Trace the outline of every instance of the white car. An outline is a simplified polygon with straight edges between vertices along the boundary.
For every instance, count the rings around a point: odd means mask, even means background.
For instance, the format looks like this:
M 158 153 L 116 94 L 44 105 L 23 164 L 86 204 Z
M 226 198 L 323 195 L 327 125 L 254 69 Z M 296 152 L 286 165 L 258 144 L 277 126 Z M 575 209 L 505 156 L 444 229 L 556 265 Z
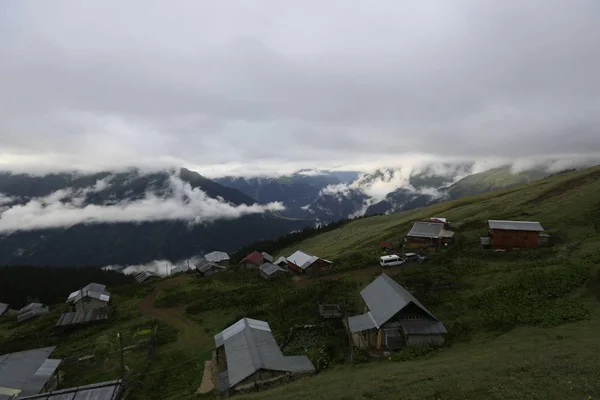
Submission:
M 401 266 L 405 264 L 405 262 L 400 256 L 396 255 L 387 255 L 385 256 L 381 256 L 380 259 L 380 264 L 383 268 L 395 266 Z

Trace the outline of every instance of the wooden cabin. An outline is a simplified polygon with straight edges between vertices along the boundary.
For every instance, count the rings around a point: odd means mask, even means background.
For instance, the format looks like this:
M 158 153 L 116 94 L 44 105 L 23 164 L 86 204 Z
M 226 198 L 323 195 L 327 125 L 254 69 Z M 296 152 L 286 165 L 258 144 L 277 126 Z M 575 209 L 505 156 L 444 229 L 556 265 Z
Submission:
M 406 236 L 404 246 L 407 249 L 438 248 L 447 246 L 452 240 L 455 233 L 447 229 L 449 226 L 447 220 L 443 218 L 429 218 L 429 219 L 418 221 L 413 224 L 413 226 Z
M 514 248 L 535 248 L 548 241 L 548 235 L 543 233 L 544 229 L 539 222 L 531 221 L 516 221 L 488 220 L 489 230 L 488 237 L 483 237 L 481 241 L 482 245 L 489 245 L 492 249 L 499 250 L 506 250 Z
M 309 275 L 313 276 L 318 275 L 322 271 L 329 269 L 333 265 L 331 261 L 320 258 L 299 250 L 287 258 L 288 266 L 289 270 L 302 275 Z
M 381 275 L 360 292 L 365 304 L 365 314 L 349 317 L 346 324 L 351 334 L 354 345 L 362 349 L 397 350 L 407 345 L 421 345 L 440 346 L 444 345 L 447 331 L 443 324 L 421 303 L 404 288 L 386 274 Z

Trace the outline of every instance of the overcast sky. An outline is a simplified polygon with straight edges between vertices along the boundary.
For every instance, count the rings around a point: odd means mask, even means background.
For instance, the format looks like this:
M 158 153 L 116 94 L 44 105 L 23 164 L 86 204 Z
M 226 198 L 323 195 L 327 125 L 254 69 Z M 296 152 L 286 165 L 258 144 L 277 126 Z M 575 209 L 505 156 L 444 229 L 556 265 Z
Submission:
M 479 159 L 493 157 L 526 158 L 543 155 L 600 154 L 600 2 L 596 0 L 349 1 L 132 1 L 6 1 L 0 4 L 0 170 L 96 169 L 137 165 L 189 167 L 210 176 L 228 173 L 286 172 L 301 168 L 364 168 L 394 164 L 426 157 Z

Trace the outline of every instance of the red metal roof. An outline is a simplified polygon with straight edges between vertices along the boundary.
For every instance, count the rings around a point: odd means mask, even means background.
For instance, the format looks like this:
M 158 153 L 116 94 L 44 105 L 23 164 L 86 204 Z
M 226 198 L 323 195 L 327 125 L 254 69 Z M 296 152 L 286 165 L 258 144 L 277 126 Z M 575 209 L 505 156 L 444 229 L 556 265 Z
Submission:
M 241 260 L 239 264 L 241 264 L 245 262 L 249 262 L 258 265 L 262 264 L 264 257 L 260 252 L 256 251 L 254 251 L 243 259 Z

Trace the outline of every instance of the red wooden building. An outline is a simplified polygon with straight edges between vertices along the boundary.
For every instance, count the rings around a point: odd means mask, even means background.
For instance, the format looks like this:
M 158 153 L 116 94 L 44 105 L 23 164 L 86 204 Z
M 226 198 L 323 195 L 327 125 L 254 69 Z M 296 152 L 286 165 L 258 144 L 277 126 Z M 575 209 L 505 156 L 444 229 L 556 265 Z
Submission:
M 325 270 L 330 268 L 332 262 L 306 253 L 300 250 L 287 257 L 288 266 L 289 270 L 299 274 L 313 275 L 317 275 L 320 271 Z
M 238 263 L 243 268 L 257 268 L 259 267 L 266 262 L 265 257 L 263 254 L 257 251 L 254 251 L 248 255 Z
M 540 238 L 544 230 L 542 226 L 539 222 L 531 221 L 511 221 L 489 220 L 489 233 L 487 238 L 482 238 L 482 244 L 486 242 L 494 249 L 501 250 L 505 250 L 513 248 L 535 248 L 539 246 L 541 240 Z

